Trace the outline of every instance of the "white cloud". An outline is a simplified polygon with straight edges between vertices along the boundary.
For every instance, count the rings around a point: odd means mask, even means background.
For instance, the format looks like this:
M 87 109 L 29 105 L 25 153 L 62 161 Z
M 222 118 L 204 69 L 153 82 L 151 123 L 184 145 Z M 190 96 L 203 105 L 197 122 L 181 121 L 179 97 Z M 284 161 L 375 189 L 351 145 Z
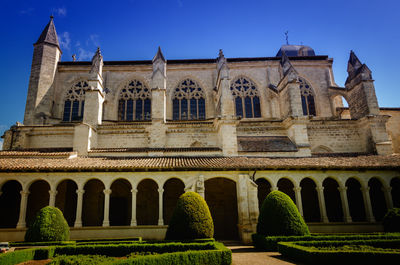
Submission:
M 60 17 L 63 17 L 67 15 L 67 9 L 64 7 L 60 7 L 58 8 L 53 8 L 52 12 L 53 12 Z
M 91 43 L 92 44 L 97 47 L 99 46 L 99 35 L 95 34 L 92 34 L 88 37 L 90 38 L 86 40 L 86 44 L 88 47 Z
M 29 15 L 33 13 L 34 9 L 35 8 L 29 7 L 31 8 L 24 9 L 19 12 L 21 15 Z
M 58 36 L 60 45 L 62 49 L 70 50 L 71 39 L 70 38 L 69 32 L 64 32 Z
M 83 47 L 79 47 L 78 49 L 77 60 L 81 60 L 82 61 L 87 60 L 91 60 L 92 56 L 93 58 L 94 52 L 91 52 L 82 48 Z

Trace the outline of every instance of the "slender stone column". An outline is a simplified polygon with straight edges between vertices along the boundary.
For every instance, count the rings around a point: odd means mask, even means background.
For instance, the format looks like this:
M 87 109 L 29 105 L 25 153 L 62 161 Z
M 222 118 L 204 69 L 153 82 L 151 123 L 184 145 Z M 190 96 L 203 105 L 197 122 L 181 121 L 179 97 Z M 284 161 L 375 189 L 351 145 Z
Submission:
M 375 219 L 373 213 L 372 208 L 369 191 L 371 189 L 368 187 L 362 187 L 361 189 L 362 191 L 365 208 L 367 220 L 369 222 L 375 222 Z
M 319 206 L 321 217 L 322 222 L 327 223 L 329 222 L 326 211 L 326 207 L 324 197 L 324 192 L 323 194 L 324 187 L 322 186 L 317 186 L 316 188 L 318 195 L 319 202 Z
M 352 219 L 350 214 L 348 202 L 347 195 L 347 187 L 339 187 L 338 189 L 340 193 L 342 206 L 344 221 L 347 222 L 352 222 Z
M 26 214 L 27 205 L 28 195 L 31 193 L 28 191 L 22 190 L 21 192 L 20 190 L 21 197 L 20 206 L 20 210 L 19 219 L 16 228 L 25 228 L 26 226 L 26 220 L 25 222 Z
M 302 217 L 303 216 L 304 218 L 302 204 L 301 191 L 301 187 L 296 187 L 292 189 L 295 191 L 295 195 L 296 203 L 298 209 Z
M 55 205 L 56 196 L 57 192 L 56 190 L 49 190 L 50 197 L 49 200 L 49 206 L 50 206 L 54 207 Z
M 389 209 L 393 208 L 393 202 L 391 194 L 392 187 L 388 186 L 390 187 L 382 187 L 382 190 L 384 194 L 385 198 L 386 204 L 388 208 Z
M 103 190 L 104 194 L 105 194 L 104 207 L 104 215 L 102 227 L 106 227 L 110 226 L 109 217 L 109 211 L 110 199 L 110 195 L 112 192 L 112 190 L 111 189 L 107 189 Z
M 159 214 L 158 225 L 164 225 L 163 216 L 163 194 L 164 190 L 165 189 L 162 188 L 158 189 L 159 195 Z
M 74 227 L 82 227 L 82 212 L 83 198 L 83 194 L 86 192 L 82 189 L 83 190 L 78 189 L 77 191 L 76 189 L 77 197 L 77 202 L 76 213 L 76 217 L 74 225 Z
M 131 217 L 131 221 L 130 226 L 137 226 L 136 213 L 136 202 L 137 194 L 138 190 L 136 189 L 131 189 L 132 197 L 132 202 Z

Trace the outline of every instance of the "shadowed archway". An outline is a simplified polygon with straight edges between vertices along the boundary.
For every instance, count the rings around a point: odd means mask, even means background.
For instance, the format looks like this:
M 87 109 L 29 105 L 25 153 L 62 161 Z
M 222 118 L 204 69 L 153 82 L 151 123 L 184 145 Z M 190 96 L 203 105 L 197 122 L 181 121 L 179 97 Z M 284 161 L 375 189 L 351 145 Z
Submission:
M 131 184 L 127 180 L 123 179 L 117 179 L 112 183 L 111 188 L 112 193 L 110 195 L 110 208 L 109 217 L 111 226 L 126 226 L 130 224 L 131 218 L 131 204 L 132 206 Z
M 83 226 L 101 226 L 103 221 L 104 215 L 104 192 L 105 186 L 100 180 L 96 179 L 92 179 L 87 182 L 84 187 L 85 192 L 83 198 L 83 203 L 82 220 Z
M 165 182 L 164 187 L 163 185 L 164 190 L 163 195 L 163 211 L 164 225 L 168 225 L 171 218 L 179 197 L 185 192 L 184 190 L 185 186 L 183 182 L 180 180 L 176 178 L 172 178 Z
M 56 197 L 55 206 L 61 210 L 70 227 L 74 226 L 74 222 L 76 217 L 77 195 L 76 190 L 78 189 L 77 185 L 74 181 L 70 180 L 63 180 L 62 182 L 58 184 Z
M 238 214 L 237 197 L 236 184 L 234 181 L 224 178 L 213 178 L 205 181 L 205 199 L 210 209 L 214 224 L 214 237 L 218 239 L 238 239 Z
M 50 186 L 46 181 L 42 180 L 38 180 L 31 184 L 30 188 L 29 189 L 30 194 L 28 195 L 28 199 L 26 217 L 26 222 L 27 226 L 30 226 L 37 212 L 44 207 L 49 205 L 49 203 L 50 193 L 49 195 Z
M 154 180 L 146 179 L 141 181 L 137 187 L 138 192 L 137 195 L 137 225 L 157 225 L 158 223 L 159 198 L 158 187 L 157 183 Z
M 331 178 L 328 178 L 323 181 L 324 193 L 327 215 L 330 222 L 342 222 L 343 220 L 343 213 L 341 199 L 339 189 L 338 191 L 339 186 L 336 180 L 335 180 Z
M 350 214 L 353 222 L 367 221 L 366 220 L 366 218 L 364 202 L 362 193 L 361 189 L 361 185 L 357 179 L 353 178 L 349 178 L 346 182 L 347 192 L 347 196 L 349 207 Z
M 257 196 L 258 194 L 259 209 L 261 209 L 262 204 L 266 197 L 271 191 L 271 185 L 269 181 L 263 178 L 260 178 L 255 181 L 258 186 L 257 190 L 258 192 Z
M 381 221 L 383 218 L 387 211 L 387 207 L 383 191 L 382 190 L 382 184 L 380 180 L 376 178 L 371 178 L 368 183 L 371 203 L 373 214 L 374 216 L 376 221 Z
M 392 179 L 390 183 L 391 189 L 392 187 L 391 194 L 393 203 L 393 207 L 400 208 L 400 178 L 398 177 L 396 177 Z
M 14 180 L 10 180 L 3 184 L 1 189 L 0 202 L 0 208 L 1 206 L 0 215 L 0 228 L 15 228 L 17 224 L 19 218 L 19 214 L 21 197 L 20 193 L 22 189 L 21 185 L 18 181 Z
M 318 198 L 318 194 L 316 190 L 316 185 L 314 181 L 309 178 L 305 178 L 300 182 L 302 203 L 303 211 L 303 215 L 306 222 L 319 222 L 321 218 L 320 216 L 320 212 Z
M 277 184 L 278 190 L 288 195 L 293 201 L 296 205 L 296 203 L 294 188 L 294 184 L 289 179 L 285 178 L 280 178 Z

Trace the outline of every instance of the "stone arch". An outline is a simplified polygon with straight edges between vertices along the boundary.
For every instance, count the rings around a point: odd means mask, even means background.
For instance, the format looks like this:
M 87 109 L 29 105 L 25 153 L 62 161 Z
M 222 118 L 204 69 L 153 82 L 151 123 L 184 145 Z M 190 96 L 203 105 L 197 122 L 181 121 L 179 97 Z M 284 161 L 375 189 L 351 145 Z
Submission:
M 393 203 L 393 207 L 400 208 L 400 179 L 399 177 L 395 177 L 390 181 L 391 193 Z
M 361 189 L 362 187 L 360 182 L 355 178 L 348 178 L 345 184 L 347 188 L 347 196 L 349 207 L 350 215 L 352 219 L 353 222 L 366 221 L 366 217 L 365 208 L 363 197 Z
M 236 182 L 230 179 L 221 177 L 207 179 L 205 182 L 205 199 L 210 209 L 214 224 L 214 237 L 218 239 L 238 239 L 238 212 L 237 197 Z
M 158 184 L 154 180 L 150 179 L 144 179 L 139 182 L 137 188 L 138 192 L 137 193 L 137 225 L 157 225 L 159 216 L 158 214 L 159 210 L 159 199 Z
M 307 177 L 308 178 L 303 178 L 300 183 L 303 213 L 304 218 L 306 222 L 317 222 L 321 220 L 320 210 L 319 207 L 318 194 L 316 188 L 316 184 L 312 179 Z
M 109 218 L 111 226 L 125 226 L 129 225 L 131 220 L 132 198 L 132 187 L 129 181 L 125 179 L 120 178 L 113 181 L 110 188 L 112 192 L 111 191 L 110 198 L 110 207 Z
M 50 196 L 49 192 L 50 188 L 50 184 L 47 181 L 43 180 L 35 180 L 29 187 L 29 192 L 27 205 L 26 216 L 26 220 L 27 226 L 30 226 L 37 212 L 44 207 L 49 205 L 49 200 Z
M 285 177 L 278 180 L 277 184 L 278 190 L 288 195 L 293 201 L 296 205 L 295 193 L 294 188 L 294 182 L 290 180 L 291 179 Z
M 346 97 L 345 93 L 335 93 L 330 97 L 332 108 L 332 113 L 335 117 L 343 119 L 350 119 L 351 117 L 350 112 L 348 109 L 348 104 L 347 95 Z M 346 113 L 346 109 L 347 107 L 347 111 Z
M 14 180 L 9 180 L 2 184 L 1 188 L 0 203 L 1 207 L 0 214 L 0 228 L 15 228 L 17 224 L 19 218 L 20 206 L 22 186 L 18 181 Z
M 272 186 L 270 182 L 265 178 L 259 178 L 255 181 L 258 186 L 257 188 L 257 192 L 259 205 L 259 209 L 261 209 L 262 204 L 266 197 L 271 191 Z
M 163 196 L 163 213 L 164 225 L 168 225 L 171 218 L 177 202 L 179 197 L 184 193 L 185 185 L 183 181 L 177 178 L 170 178 L 164 183 L 163 188 L 164 189 Z
M 314 154 L 320 154 L 333 153 L 333 150 L 332 149 L 328 147 L 323 145 L 320 145 L 318 146 L 314 148 L 313 148 L 311 152 Z
M 104 200 L 105 196 L 104 193 L 105 185 L 101 180 L 97 179 L 90 179 L 85 183 L 84 188 L 83 201 L 82 220 L 83 226 L 101 226 L 104 216 Z
M 339 222 L 343 221 L 343 213 L 341 199 L 339 190 L 339 186 L 338 182 L 334 179 L 330 177 L 327 177 L 323 182 L 324 192 L 323 190 L 326 207 L 327 216 L 330 222 Z
M 55 206 L 61 210 L 70 227 L 74 226 L 74 222 L 76 217 L 77 195 L 76 191 L 78 188 L 76 182 L 70 179 L 66 179 L 59 182 L 56 188 L 57 192 L 56 197 Z
M 381 221 L 386 213 L 387 211 L 387 207 L 383 191 L 382 190 L 383 186 L 381 181 L 378 178 L 374 177 L 368 181 L 369 191 L 372 209 L 372 211 L 376 221 Z

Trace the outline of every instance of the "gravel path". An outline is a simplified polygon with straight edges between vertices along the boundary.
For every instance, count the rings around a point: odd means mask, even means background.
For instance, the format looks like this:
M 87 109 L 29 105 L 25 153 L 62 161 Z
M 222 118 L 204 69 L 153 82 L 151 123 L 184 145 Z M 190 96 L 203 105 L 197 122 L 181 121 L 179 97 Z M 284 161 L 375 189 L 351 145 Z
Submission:
M 295 263 L 282 257 L 279 252 L 259 252 L 255 250 L 253 246 L 237 246 L 226 246 L 232 250 L 232 265 L 256 265 L 260 264 L 277 265 L 288 265 L 292 264 L 297 265 L 302 265 L 299 263 Z

